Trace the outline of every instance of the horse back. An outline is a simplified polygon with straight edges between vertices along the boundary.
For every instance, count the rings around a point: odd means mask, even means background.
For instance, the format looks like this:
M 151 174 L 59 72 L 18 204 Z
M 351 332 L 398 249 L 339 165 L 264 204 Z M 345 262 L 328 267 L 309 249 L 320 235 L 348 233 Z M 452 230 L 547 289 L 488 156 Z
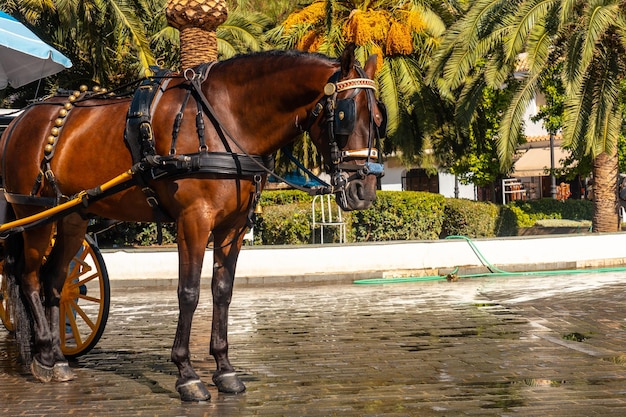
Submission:
M 133 159 L 124 135 L 127 116 L 130 106 L 131 98 L 115 98 L 82 100 L 74 105 L 63 118 L 58 116 L 68 101 L 67 97 L 55 97 L 49 100 L 31 106 L 15 121 L 2 138 L 2 171 L 5 177 L 5 188 L 10 193 L 28 195 L 33 194 L 44 197 L 53 197 L 57 193 L 45 176 L 41 186 L 37 187 L 36 183 L 41 171 L 49 168 L 60 191 L 65 196 L 70 196 L 84 190 L 96 187 L 125 172 L 133 166 Z M 173 180 L 150 181 L 169 215 L 176 217 L 179 207 L 197 203 L 199 195 L 204 195 L 205 207 L 217 207 L 224 204 L 223 193 L 240 195 L 233 207 L 217 210 L 222 213 L 239 211 L 247 204 L 250 185 L 242 185 L 242 180 L 226 179 L 203 181 L 210 178 L 180 178 Z M 180 153 L 197 152 L 199 147 L 196 120 L 197 105 L 180 106 L 186 90 L 178 88 L 179 82 L 172 82 L 154 109 L 153 128 L 157 154 L 168 155 L 172 141 L 172 130 L 177 113 L 184 110 L 184 116 L 177 148 Z M 146 201 L 146 196 L 137 185 L 91 205 L 86 211 L 105 217 L 131 221 L 154 221 L 154 212 Z M 224 147 L 210 123 L 206 123 L 208 149 L 222 151 Z M 57 133 L 52 154 L 45 151 L 55 128 Z M 47 160 L 50 166 L 43 166 Z

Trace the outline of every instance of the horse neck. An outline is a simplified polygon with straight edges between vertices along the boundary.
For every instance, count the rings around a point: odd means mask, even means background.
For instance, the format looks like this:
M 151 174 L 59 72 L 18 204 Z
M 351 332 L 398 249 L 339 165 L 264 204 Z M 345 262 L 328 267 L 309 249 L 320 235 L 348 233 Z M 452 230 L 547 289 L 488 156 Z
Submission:
M 308 118 L 316 104 L 323 96 L 323 89 L 328 80 L 337 69 L 336 65 L 330 60 L 296 57 L 290 58 L 279 57 L 258 62 L 253 59 L 248 62 L 244 59 L 236 65 L 229 65 L 227 60 L 221 72 L 216 73 L 222 75 L 224 89 L 228 91 L 228 104 L 230 112 L 236 116 L 233 129 L 237 132 L 237 139 L 246 143 L 248 153 L 263 155 L 271 154 L 299 137 L 307 126 Z M 211 94 L 211 86 L 206 93 Z

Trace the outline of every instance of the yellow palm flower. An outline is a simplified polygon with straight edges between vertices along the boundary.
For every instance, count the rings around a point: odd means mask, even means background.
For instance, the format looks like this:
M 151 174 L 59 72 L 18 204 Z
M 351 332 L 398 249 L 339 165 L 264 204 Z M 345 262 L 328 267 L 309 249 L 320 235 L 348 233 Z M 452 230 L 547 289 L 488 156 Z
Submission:
M 407 14 L 406 18 L 406 23 L 409 28 L 413 31 L 418 32 L 422 32 L 425 30 L 426 26 L 422 13 L 418 11 L 410 11 L 405 13 Z
M 413 38 L 409 26 L 399 22 L 395 21 L 391 24 L 386 41 L 386 51 L 388 55 L 399 55 L 397 54 L 406 55 L 410 54 L 414 51 L 413 44 Z
M 372 10 L 364 12 L 358 10 L 354 10 L 346 22 L 343 28 L 344 36 L 348 42 L 353 42 L 359 46 L 363 46 L 370 42 L 381 44 L 386 41 L 389 28 L 389 16 L 387 12 L 382 10 Z
M 314 24 L 320 22 L 324 20 L 326 16 L 326 11 L 325 2 L 316 2 L 306 7 L 300 11 L 296 12 L 292 14 L 284 21 L 283 25 L 287 31 L 297 25 L 304 24 Z
M 321 46 L 324 41 L 324 36 L 316 31 L 313 30 L 306 33 L 297 43 L 296 48 L 303 51 L 312 52 L 318 52 Z

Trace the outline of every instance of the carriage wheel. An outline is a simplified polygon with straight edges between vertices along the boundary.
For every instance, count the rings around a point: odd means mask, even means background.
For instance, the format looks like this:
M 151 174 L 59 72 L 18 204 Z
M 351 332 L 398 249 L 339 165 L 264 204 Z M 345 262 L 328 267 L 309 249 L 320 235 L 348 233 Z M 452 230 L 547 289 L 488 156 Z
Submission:
M 14 332 L 13 305 L 10 297 L 10 293 L 8 281 L 2 274 L 2 267 L 4 263 L 3 260 L 0 264 L 0 319 L 6 329 L 10 332 Z
M 89 351 L 96 345 L 103 333 L 108 318 L 110 297 L 110 288 L 108 274 L 101 254 L 95 243 L 91 237 L 86 236 L 82 247 L 70 263 L 60 302 L 60 334 L 61 348 L 66 357 L 75 358 Z

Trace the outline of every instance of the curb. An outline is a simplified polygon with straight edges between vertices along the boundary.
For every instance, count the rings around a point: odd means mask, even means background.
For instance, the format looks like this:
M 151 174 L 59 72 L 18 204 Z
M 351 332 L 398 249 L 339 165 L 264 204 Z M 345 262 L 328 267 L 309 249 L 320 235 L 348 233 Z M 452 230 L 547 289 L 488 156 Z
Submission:
M 270 286 L 314 284 L 348 284 L 358 279 L 443 275 L 458 267 L 462 271 L 487 271 L 481 258 L 498 267 L 511 272 L 580 269 L 606 267 L 620 267 L 626 265 L 626 233 L 596 234 L 532 236 L 508 238 L 477 239 L 470 242 L 459 239 L 450 239 L 431 241 L 382 242 L 340 245 L 247 246 L 242 249 L 237 267 L 236 286 Z M 178 255 L 175 248 L 150 248 L 146 249 L 103 249 L 102 253 L 108 272 L 112 288 L 127 287 L 175 287 L 178 279 Z M 212 250 L 208 249 L 205 254 L 202 276 L 203 285 L 209 285 L 212 271 Z

